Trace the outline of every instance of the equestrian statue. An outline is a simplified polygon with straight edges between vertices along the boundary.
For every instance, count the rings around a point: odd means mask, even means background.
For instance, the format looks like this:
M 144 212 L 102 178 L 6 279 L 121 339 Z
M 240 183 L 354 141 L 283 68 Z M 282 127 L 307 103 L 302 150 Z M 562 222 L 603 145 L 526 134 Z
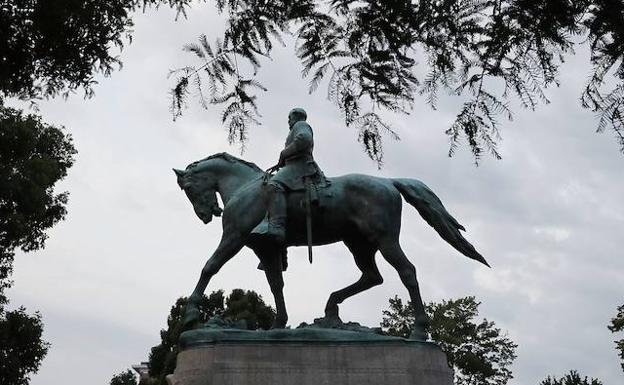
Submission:
M 330 295 L 325 308 L 325 322 L 341 324 L 338 305 L 348 298 L 384 282 L 375 261 L 377 251 L 396 269 L 402 282 L 409 293 L 415 316 L 411 339 L 426 340 L 428 320 L 420 294 L 415 268 L 404 253 L 399 243 L 403 197 L 444 240 L 465 256 L 489 266 L 487 262 L 461 234 L 465 229 L 447 212 L 439 198 L 423 183 L 414 179 L 381 178 L 367 175 L 353 174 L 330 178 L 325 177 L 313 158 L 313 132 L 303 108 L 294 108 L 288 115 L 289 133 L 277 165 L 264 171 L 254 164 L 225 153 L 216 154 L 191 164 L 184 170 L 174 169 L 179 186 L 184 190 L 198 217 L 206 224 L 215 216 L 222 216 L 223 233 L 218 247 L 202 269 L 199 280 L 185 308 L 184 322 L 186 329 L 196 326 L 199 319 L 198 303 L 212 277 L 245 246 L 251 248 L 261 261 L 259 266 L 265 273 L 275 301 L 276 315 L 273 328 L 285 328 L 288 319 L 283 293 L 283 272 L 287 268 L 286 251 L 288 247 L 308 245 L 311 262 L 311 246 L 329 244 L 342 241 L 353 255 L 361 276 L 356 282 Z M 217 192 L 225 207 L 219 208 Z

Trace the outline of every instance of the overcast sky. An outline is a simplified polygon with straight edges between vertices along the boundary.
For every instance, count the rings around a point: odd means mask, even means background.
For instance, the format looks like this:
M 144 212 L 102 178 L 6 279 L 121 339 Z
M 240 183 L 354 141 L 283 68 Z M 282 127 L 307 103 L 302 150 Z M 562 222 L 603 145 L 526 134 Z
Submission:
M 494 267 L 489 269 L 460 255 L 440 238 L 409 205 L 404 205 L 401 243 L 416 268 L 425 302 L 474 295 L 481 301 L 480 315 L 496 322 L 519 345 L 511 385 L 534 385 L 548 375 L 561 375 L 574 368 L 609 385 L 621 384 L 624 378 L 607 324 L 624 300 L 624 261 L 621 243 L 624 226 L 624 160 L 611 134 L 595 134 L 597 122 L 591 113 L 581 109 L 578 99 L 589 69 L 585 47 L 562 68 L 561 87 L 548 91 L 553 103 L 534 112 L 516 110 L 515 121 L 503 123 L 502 161 L 485 158 L 478 168 L 464 145 L 453 158 L 447 158 L 448 138 L 444 133 L 461 107 L 460 99 L 443 97 L 436 112 L 418 100 L 411 116 L 387 116 L 402 139 L 397 142 L 385 141 L 386 159 L 382 171 L 365 156 L 353 130 L 344 127 L 338 112 L 326 99 L 324 90 L 308 96 L 307 81 L 301 79 L 292 45 L 275 51 L 274 59 L 262 68 L 260 78 L 270 90 L 259 101 L 263 125 L 252 129 L 244 158 L 266 168 L 275 163 L 287 133 L 286 115 L 293 106 L 305 107 L 315 134 L 315 157 L 328 176 L 354 172 L 391 177 L 408 177 L 423 180 L 442 200 L 449 211 L 467 228 L 466 236 Z M 146 359 L 151 346 L 159 343 L 159 332 L 175 299 L 191 293 L 202 266 L 216 246 L 221 233 L 219 218 L 208 225 L 200 223 L 170 169 L 179 168 L 210 154 L 225 151 L 241 157 L 238 147 L 228 145 L 218 106 L 205 111 L 192 99 L 184 116 L 174 123 L 168 111 L 168 69 L 191 63 L 194 57 L 181 51 L 181 46 L 205 32 L 211 41 L 222 31 L 212 7 L 203 5 L 189 12 L 189 19 L 174 22 L 175 12 L 166 9 L 137 16 L 133 43 L 122 52 L 123 69 L 100 81 L 93 99 L 85 101 L 79 96 L 40 103 L 44 121 L 66 126 L 79 150 L 76 163 L 57 191 L 71 191 L 67 220 L 52 228 L 45 250 L 16 256 L 13 288 L 9 292 L 12 305 L 41 311 L 45 324 L 45 339 L 53 345 L 31 385 L 66 384 L 108 384 L 112 375 Z M 285 276 L 285 295 L 292 326 L 321 315 L 329 293 L 355 281 L 359 276 L 348 250 L 340 244 L 316 248 L 314 265 L 309 265 L 305 248 L 290 249 L 290 267 Z M 397 275 L 382 258 L 377 258 L 385 283 L 346 301 L 341 308 L 342 319 L 377 326 L 391 296 L 408 297 Z M 208 290 L 255 289 L 272 305 L 273 301 L 263 273 L 257 270 L 255 257 L 246 249 L 224 267 L 208 286 Z

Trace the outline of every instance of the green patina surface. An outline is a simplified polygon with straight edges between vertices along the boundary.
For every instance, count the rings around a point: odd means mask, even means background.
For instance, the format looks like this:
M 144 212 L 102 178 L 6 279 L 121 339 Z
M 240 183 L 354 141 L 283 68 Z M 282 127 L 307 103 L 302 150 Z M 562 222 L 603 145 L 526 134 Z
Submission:
M 284 286 L 283 273 L 287 266 L 286 249 L 291 246 L 308 245 L 310 263 L 312 246 L 343 242 L 353 255 L 356 267 L 363 273 L 357 281 L 330 294 L 324 310 L 326 319 L 339 319 L 339 305 L 351 297 L 381 284 L 383 280 L 375 260 L 377 251 L 395 269 L 408 292 L 414 310 L 413 339 L 426 340 L 429 321 L 425 311 L 414 267 L 400 245 L 401 216 L 403 200 L 415 208 L 427 223 L 447 242 L 465 256 L 489 266 L 484 258 L 461 233 L 465 228 L 446 210 L 441 201 L 424 183 L 415 179 L 389 178 L 352 174 L 331 178 L 331 183 L 321 183 L 320 190 L 310 178 L 325 181 L 313 158 L 313 134 L 302 109 L 293 109 L 289 115 L 289 135 L 277 165 L 266 171 L 278 170 L 275 176 L 253 164 L 225 153 L 216 154 L 191 164 L 184 170 L 175 170 L 178 184 L 185 192 L 199 218 L 205 223 L 211 222 L 214 216 L 222 216 L 223 234 L 218 246 L 203 268 L 196 286 L 188 301 L 183 320 L 184 330 L 195 329 L 198 325 L 200 317 L 198 304 L 212 277 L 245 246 L 252 249 L 265 273 L 274 298 L 276 313 L 273 329 L 282 329 L 286 327 L 288 319 L 283 291 Z M 341 340 L 378 340 L 386 337 L 369 334 L 340 334 L 332 328 L 331 332 L 307 331 L 234 332 L 214 331 L 190 331 L 186 338 L 197 338 L 209 341 L 216 339 L 274 339 L 286 335 L 296 339 L 308 339 L 321 340 L 327 336 Z M 221 197 L 224 207 L 220 209 L 217 194 Z M 311 325 L 319 329 L 328 327 L 323 325 Z M 299 190 L 305 185 L 305 194 Z
M 202 327 L 184 332 L 180 337 L 179 344 L 183 349 L 206 345 L 222 343 L 252 344 L 257 343 L 294 344 L 385 344 L 434 345 L 433 343 L 390 336 L 382 335 L 380 328 L 369 328 L 353 322 L 343 323 L 323 318 L 316 319 L 313 324 L 303 323 L 294 329 L 279 329 L 250 331 L 245 329 L 245 325 L 226 321 L 215 317 Z

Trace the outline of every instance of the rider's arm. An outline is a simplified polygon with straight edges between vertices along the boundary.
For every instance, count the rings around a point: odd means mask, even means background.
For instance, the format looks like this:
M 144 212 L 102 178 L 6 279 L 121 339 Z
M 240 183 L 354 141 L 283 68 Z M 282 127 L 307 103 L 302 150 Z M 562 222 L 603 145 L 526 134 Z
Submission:
M 307 152 L 313 145 L 313 137 L 311 128 L 306 124 L 302 127 L 292 128 L 298 130 L 291 144 L 286 147 L 282 151 L 280 155 L 281 158 L 286 159 L 296 155 L 303 152 Z

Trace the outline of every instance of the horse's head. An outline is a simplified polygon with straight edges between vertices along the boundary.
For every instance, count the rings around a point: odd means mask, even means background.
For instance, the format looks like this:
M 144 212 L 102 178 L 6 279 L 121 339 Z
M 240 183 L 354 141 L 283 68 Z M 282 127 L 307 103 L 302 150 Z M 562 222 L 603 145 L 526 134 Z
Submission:
M 199 219 L 206 224 L 212 221 L 213 215 L 220 216 L 223 211 L 219 206 L 216 194 L 217 190 L 217 181 L 208 170 L 195 167 L 190 167 L 185 170 L 172 169 L 177 176 L 177 181 L 180 188 L 184 190 L 188 198 L 192 204 L 195 212 Z

